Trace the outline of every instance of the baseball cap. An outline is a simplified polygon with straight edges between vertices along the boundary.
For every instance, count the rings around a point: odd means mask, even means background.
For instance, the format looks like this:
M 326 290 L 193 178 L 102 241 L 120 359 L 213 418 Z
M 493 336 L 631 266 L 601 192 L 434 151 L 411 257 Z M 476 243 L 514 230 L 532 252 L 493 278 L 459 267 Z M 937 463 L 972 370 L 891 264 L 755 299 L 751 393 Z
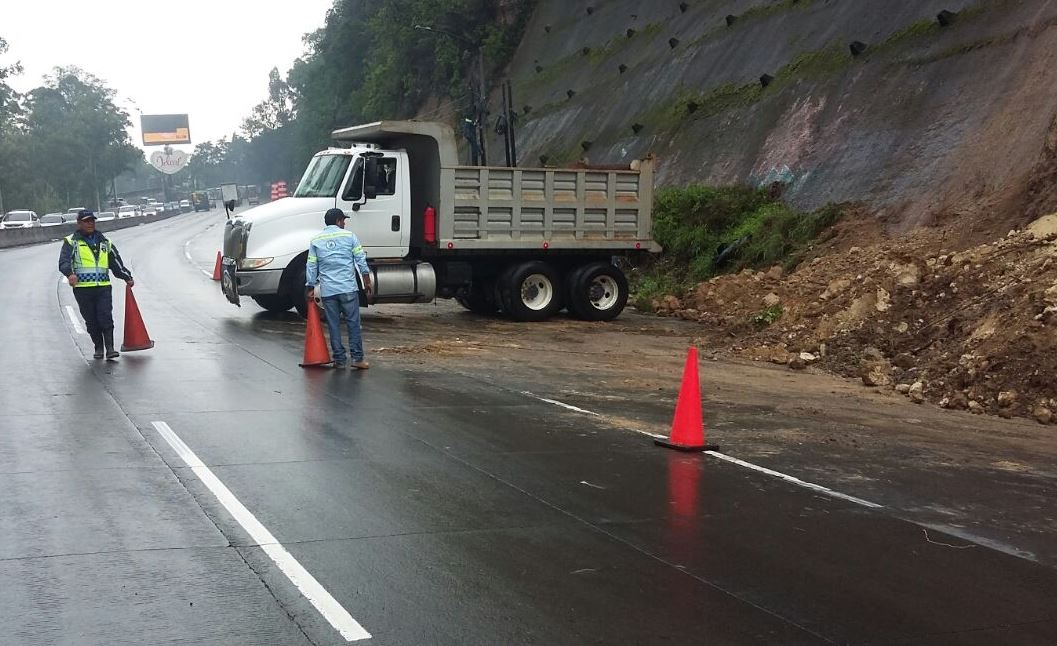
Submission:
M 96 219 L 96 215 L 92 211 L 88 210 L 82 210 L 78 212 L 76 220 L 79 222 L 85 220 L 92 219 Z
M 335 225 L 340 220 L 347 219 L 347 215 L 339 208 L 330 208 L 325 214 L 325 225 Z

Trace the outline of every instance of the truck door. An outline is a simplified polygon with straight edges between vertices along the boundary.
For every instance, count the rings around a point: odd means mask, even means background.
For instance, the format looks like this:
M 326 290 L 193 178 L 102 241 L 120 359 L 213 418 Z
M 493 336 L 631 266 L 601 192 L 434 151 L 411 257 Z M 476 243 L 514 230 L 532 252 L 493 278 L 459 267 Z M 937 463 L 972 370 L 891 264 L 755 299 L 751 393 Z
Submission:
M 399 185 L 406 176 L 400 172 L 400 156 L 393 154 L 382 154 L 376 158 L 376 172 L 374 178 L 366 178 L 368 186 L 374 186 L 375 196 L 369 200 L 363 198 L 365 158 L 358 157 L 346 185 L 339 196 L 337 206 L 347 213 L 349 218 L 346 228 L 357 235 L 370 258 L 402 258 L 408 254 L 409 233 L 406 229 L 409 225 L 404 216 L 404 195 L 406 191 Z M 354 210 L 354 205 L 359 205 L 358 210 Z

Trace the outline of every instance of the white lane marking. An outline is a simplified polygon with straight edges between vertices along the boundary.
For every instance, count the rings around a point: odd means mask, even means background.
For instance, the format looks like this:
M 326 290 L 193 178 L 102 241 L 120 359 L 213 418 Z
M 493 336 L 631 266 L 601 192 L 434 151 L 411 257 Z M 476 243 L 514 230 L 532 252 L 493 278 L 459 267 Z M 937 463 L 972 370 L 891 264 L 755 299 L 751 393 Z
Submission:
M 722 460 L 762 473 L 776 477 L 785 481 L 829 496 L 858 504 L 870 508 L 882 508 L 882 505 L 836 491 L 823 486 L 805 481 L 798 478 L 735 458 L 717 451 L 705 451 L 705 453 Z M 558 401 L 540 397 L 528 391 L 521 391 L 524 395 L 574 411 L 594 416 L 601 417 L 598 413 L 579 408 Z M 666 436 L 637 429 L 626 429 L 637 433 L 657 439 L 667 439 Z M 581 482 L 591 486 L 588 482 Z
M 554 405 L 576 412 L 593 416 L 600 417 L 600 414 L 590 411 L 555 400 L 544 398 L 536 395 L 528 391 L 522 391 L 522 394 L 531 397 L 540 401 Z
M 716 451 L 705 451 L 705 453 L 722 460 L 756 471 L 773 476 L 790 483 L 825 494 L 829 496 L 858 504 L 870 508 L 882 508 L 882 505 L 835 491 L 826 487 L 805 481 L 795 477 L 775 471 L 771 469 L 750 463 Z
M 201 232 L 193 236 L 184 243 L 184 255 L 188 262 L 206 276 L 212 280 L 213 273 L 202 268 L 194 261 L 189 248 L 192 242 L 215 226 L 215 225 L 211 225 Z
M 333 597 L 275 538 L 174 432 L 166 422 L 155 421 L 151 424 L 225 508 L 297 588 L 331 625 L 349 642 L 372 638 L 369 634 Z
M 66 305 L 65 308 L 71 326 L 77 334 L 87 334 L 79 318 L 70 305 Z

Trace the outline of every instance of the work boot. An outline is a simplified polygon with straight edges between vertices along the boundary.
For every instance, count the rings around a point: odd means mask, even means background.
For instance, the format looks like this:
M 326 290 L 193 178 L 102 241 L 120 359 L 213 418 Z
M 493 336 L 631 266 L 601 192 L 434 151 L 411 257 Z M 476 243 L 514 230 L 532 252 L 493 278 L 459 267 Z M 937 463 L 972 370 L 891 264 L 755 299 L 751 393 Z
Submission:
M 359 361 L 354 361 L 350 363 L 351 367 L 361 370 L 365 370 L 369 369 L 370 364 L 365 360 L 361 360 Z
M 102 359 L 104 356 L 104 340 L 101 333 L 97 333 L 91 336 L 94 346 L 94 350 L 93 359 Z
M 103 332 L 103 336 L 105 345 L 105 356 L 107 360 L 111 360 L 120 356 L 120 354 L 114 347 L 113 330 L 108 330 Z

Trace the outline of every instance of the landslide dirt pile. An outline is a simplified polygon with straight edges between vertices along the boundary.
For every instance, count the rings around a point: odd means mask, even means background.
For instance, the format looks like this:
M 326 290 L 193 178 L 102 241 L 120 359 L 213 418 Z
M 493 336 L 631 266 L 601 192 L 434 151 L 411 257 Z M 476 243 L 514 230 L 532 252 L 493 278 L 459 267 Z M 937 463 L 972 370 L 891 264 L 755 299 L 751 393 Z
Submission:
M 866 386 L 896 390 L 917 402 L 930 401 L 945 407 L 999 415 L 1032 417 L 1045 424 L 1057 423 L 1057 213 L 986 244 L 960 249 L 944 248 L 957 232 L 931 229 L 854 247 L 862 232 L 846 228 L 828 252 L 804 263 L 788 276 L 780 266 L 761 272 L 749 270 L 700 283 L 691 293 L 653 300 L 656 313 L 701 322 L 703 341 L 753 359 L 769 361 L 798 369 L 814 364 L 844 376 L 861 379 Z

